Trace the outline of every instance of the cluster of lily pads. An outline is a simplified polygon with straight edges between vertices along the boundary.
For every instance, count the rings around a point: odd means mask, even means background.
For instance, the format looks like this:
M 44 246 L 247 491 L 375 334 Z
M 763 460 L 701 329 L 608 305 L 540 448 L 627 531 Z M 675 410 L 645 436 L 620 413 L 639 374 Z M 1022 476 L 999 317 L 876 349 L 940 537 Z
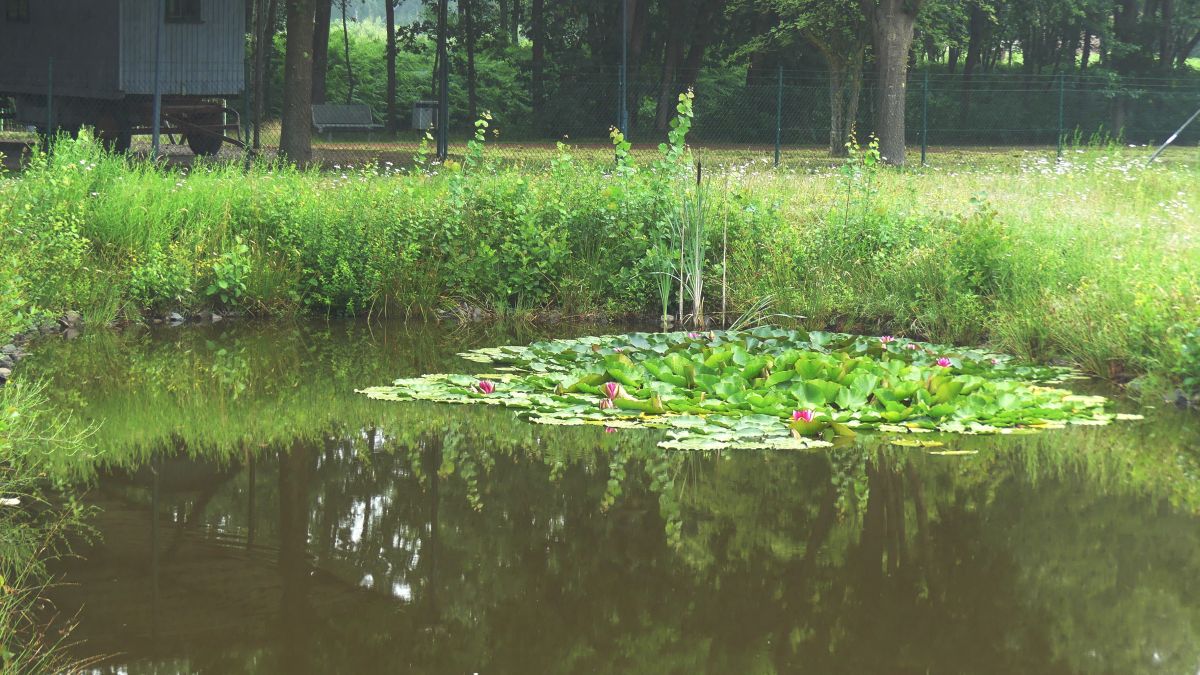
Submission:
M 392 386 L 368 388 L 362 392 L 376 399 L 492 404 L 520 408 L 530 422 L 560 425 L 595 424 L 608 428 L 639 427 L 667 429 L 663 447 L 683 449 L 816 447 L 863 430 L 897 433 L 1009 433 L 1077 424 L 1102 424 L 1132 416 L 1109 413 L 1103 396 L 1078 395 L 1054 385 L 1079 377 L 1071 369 L 1018 363 L 1006 355 L 882 336 L 875 337 L 763 327 L 747 331 L 640 333 L 537 342 L 529 345 L 486 348 L 460 354 L 467 360 L 488 365 L 494 372 L 473 375 L 437 374 L 398 380 Z

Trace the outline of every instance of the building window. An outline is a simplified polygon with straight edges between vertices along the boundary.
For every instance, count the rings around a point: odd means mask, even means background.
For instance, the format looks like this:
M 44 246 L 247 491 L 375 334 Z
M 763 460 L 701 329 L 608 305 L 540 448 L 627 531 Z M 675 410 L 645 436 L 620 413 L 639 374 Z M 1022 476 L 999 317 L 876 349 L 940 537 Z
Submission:
M 165 21 L 169 23 L 201 23 L 201 13 L 200 0 L 165 0 L 166 6 Z
M 29 11 L 29 0 L 5 0 L 5 19 L 10 22 L 30 22 Z

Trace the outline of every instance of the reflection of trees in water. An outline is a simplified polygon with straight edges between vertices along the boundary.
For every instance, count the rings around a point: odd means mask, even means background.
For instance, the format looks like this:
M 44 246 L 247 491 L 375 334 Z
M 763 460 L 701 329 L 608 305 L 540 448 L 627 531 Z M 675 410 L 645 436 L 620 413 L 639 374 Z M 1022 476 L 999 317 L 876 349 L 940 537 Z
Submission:
M 971 457 L 934 457 L 863 438 L 827 453 L 661 453 L 651 432 L 548 428 L 524 423 L 507 410 L 371 402 L 349 392 L 395 374 L 441 370 L 448 352 L 470 345 L 441 334 L 375 336 L 363 330 L 312 330 L 267 338 L 239 328 L 213 336 L 179 332 L 166 344 L 122 336 L 87 355 L 44 352 L 63 405 L 88 399 L 87 414 L 116 420 L 102 429 L 103 465 L 133 472 L 104 480 L 99 490 L 125 508 L 150 510 L 145 458 L 158 456 L 162 557 L 164 605 L 183 613 L 189 602 L 204 625 L 222 625 L 246 663 L 269 661 L 289 671 L 407 669 L 453 671 L 875 671 L 885 662 L 893 672 L 1028 671 L 1135 672 L 1152 670 L 1156 651 L 1164 670 L 1194 672 L 1198 663 L 1197 512 L 1200 507 L 1196 431 L 1170 422 L 1048 433 L 1018 438 L 953 440 L 954 448 L 979 450 Z M 226 663 L 209 641 L 180 630 L 167 647 L 189 654 L 193 665 Z M 269 621 L 226 599 L 246 596 L 245 606 L 269 598 Z M 124 529 L 107 546 L 141 550 Z M 207 572 L 187 558 L 218 549 Z M 75 457 L 72 471 L 87 476 L 91 461 Z M 93 367 L 106 375 L 98 383 L 81 374 Z M 183 585 L 180 577 L 221 573 Z M 243 558 L 228 553 L 229 542 L 241 545 Z

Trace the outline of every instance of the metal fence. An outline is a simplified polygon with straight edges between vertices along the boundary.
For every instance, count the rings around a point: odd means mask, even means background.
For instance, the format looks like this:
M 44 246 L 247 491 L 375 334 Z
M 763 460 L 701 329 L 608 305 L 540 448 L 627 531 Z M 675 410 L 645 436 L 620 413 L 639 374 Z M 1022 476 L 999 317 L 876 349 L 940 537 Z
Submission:
M 1102 143 L 1155 144 L 1170 135 L 1200 104 L 1200 76 L 1122 79 L 1099 75 L 997 73 L 953 74 L 911 70 L 907 88 L 906 136 L 912 162 L 939 163 L 970 154 L 1020 148 L 1052 157 L 1066 148 Z M 833 95 L 826 73 L 780 69 L 756 78 L 730 77 L 729 71 L 701 72 L 689 82 L 636 79 L 627 82 L 627 137 L 633 142 L 635 156 L 652 154 L 665 135 L 670 105 L 680 90 L 690 85 L 695 91 L 695 119 L 688 143 L 709 162 L 775 164 L 800 168 L 828 166 L 839 161 L 830 154 Z M 482 81 L 477 92 L 477 114 L 491 110 L 486 155 L 514 162 L 545 163 L 555 156 L 557 142 L 568 143 L 577 158 L 612 161 L 609 130 L 619 121 L 621 83 L 616 69 L 585 72 L 556 72 L 546 81 L 543 103 L 535 107 L 523 91 L 494 92 Z M 379 128 L 313 133 L 314 162 L 329 169 L 377 162 L 400 166 L 410 164 L 425 132 L 413 123 L 422 100 L 430 97 L 410 88 L 397 99 L 396 131 Z M 225 101 L 224 122 L 228 138 L 217 156 L 242 158 L 250 150 L 255 158 L 270 159 L 278 155 L 280 82 L 273 77 L 262 92 L 249 91 Z M 48 89 L 38 116 L 61 131 L 72 134 L 82 126 L 111 124 L 112 101 L 71 96 Z M 474 129 L 461 76 L 450 82 L 449 151 L 452 159 L 462 154 Z M 36 142 L 36 130 L 11 120 L 15 100 L 0 98 L 0 139 L 0 151 L 11 157 Z M 861 142 L 867 139 L 874 115 L 876 82 L 865 75 L 856 96 L 843 94 Z M 165 122 L 162 153 L 174 161 L 191 161 L 186 116 L 167 102 L 175 117 Z M 384 125 L 382 95 L 363 85 L 351 102 L 370 105 L 375 125 Z M 1200 141 L 1200 125 L 1193 125 L 1175 143 L 1193 149 Z M 144 156 L 151 152 L 149 136 L 134 136 L 130 151 Z M 430 71 L 401 73 L 399 80 L 430 82 Z M 256 98 L 266 113 L 256 129 L 254 123 Z M 136 132 L 149 131 L 145 123 Z

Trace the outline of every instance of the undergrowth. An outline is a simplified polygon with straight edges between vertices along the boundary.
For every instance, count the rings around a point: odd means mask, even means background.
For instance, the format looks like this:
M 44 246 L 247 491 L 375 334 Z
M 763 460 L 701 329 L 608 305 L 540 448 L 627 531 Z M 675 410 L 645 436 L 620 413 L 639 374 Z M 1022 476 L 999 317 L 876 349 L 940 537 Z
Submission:
M 1149 373 L 1155 389 L 1196 382 L 1193 332 L 1200 323 L 1200 254 L 1193 214 L 1199 200 L 1196 166 L 1177 164 L 1147 167 L 1118 147 L 1072 148 L 1061 163 L 1030 161 L 1018 170 L 900 171 L 881 167 L 873 145 L 853 146 L 844 169 L 827 174 L 792 174 L 725 167 L 698 186 L 684 133 L 673 135 L 655 160 L 637 165 L 620 133 L 613 133 L 615 166 L 577 161 L 564 143 L 550 166 L 532 171 L 490 161 L 484 145 L 489 120 L 484 119 L 463 163 L 423 161 L 412 171 L 372 165 L 331 172 L 302 171 L 283 165 L 200 164 L 190 169 L 156 166 L 106 154 L 88 139 L 59 141 L 52 156 L 36 155 L 20 176 L 0 179 L 0 332 L 10 332 L 64 309 L 81 309 L 94 323 L 173 310 L 236 310 L 257 314 L 399 314 L 479 307 L 489 314 L 520 315 L 552 309 L 557 315 L 720 316 L 736 316 L 748 307 L 795 319 L 803 327 L 901 335 L 957 344 L 983 344 L 1039 361 L 1064 361 L 1118 382 Z M 704 224 L 680 261 L 679 213 L 704 190 Z

